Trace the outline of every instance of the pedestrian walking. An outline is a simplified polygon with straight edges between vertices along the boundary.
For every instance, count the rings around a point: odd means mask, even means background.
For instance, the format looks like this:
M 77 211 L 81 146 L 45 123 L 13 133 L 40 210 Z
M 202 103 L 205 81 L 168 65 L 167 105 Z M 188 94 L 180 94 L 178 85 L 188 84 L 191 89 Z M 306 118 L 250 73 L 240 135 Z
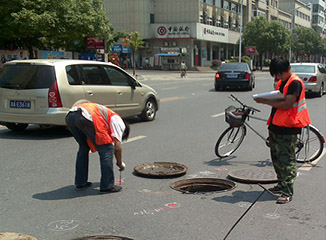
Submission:
M 77 153 L 75 171 L 75 185 L 77 190 L 82 190 L 93 185 L 88 180 L 89 156 L 90 148 L 93 152 L 98 151 L 100 159 L 101 174 L 100 185 L 100 194 L 115 192 L 121 191 L 122 187 L 114 184 L 113 159 L 113 153 L 115 156 L 117 165 L 120 171 L 125 170 L 125 165 L 122 159 L 122 148 L 121 144 L 123 140 L 128 140 L 130 129 L 128 124 L 116 113 L 110 109 L 102 105 L 88 102 L 79 104 L 70 109 L 66 117 L 66 123 L 73 136 L 80 146 Z
M 186 76 L 187 66 L 183 60 L 180 65 L 181 75 L 181 77 L 185 77 Z
M 255 102 L 270 105 L 272 108 L 271 113 L 267 123 L 269 131 L 269 140 L 271 157 L 276 174 L 277 174 L 278 184 L 269 190 L 275 193 L 279 193 L 281 194 L 277 200 L 277 203 L 281 204 L 291 202 L 294 191 L 294 182 L 296 177 L 297 171 L 295 155 L 295 146 L 297 138 L 297 134 L 301 134 L 301 128 L 305 127 L 311 123 L 308 112 L 305 99 L 305 89 L 303 81 L 296 75 L 291 72 L 291 67 L 288 60 L 281 58 L 276 58 L 271 61 L 269 70 L 271 75 L 279 80 L 277 83 L 276 90 L 279 90 L 284 95 L 284 99 L 280 101 L 273 101 L 260 98 L 254 100 L 257 101 Z

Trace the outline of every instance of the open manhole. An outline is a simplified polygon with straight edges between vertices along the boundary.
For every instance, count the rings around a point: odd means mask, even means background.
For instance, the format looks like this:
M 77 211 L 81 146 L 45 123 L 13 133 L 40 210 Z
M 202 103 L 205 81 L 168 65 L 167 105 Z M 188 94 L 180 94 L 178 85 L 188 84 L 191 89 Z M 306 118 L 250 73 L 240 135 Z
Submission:
M 31 236 L 24 234 L 18 233 L 4 232 L 0 232 L 0 240 L 37 240 L 37 239 Z
M 74 239 L 72 240 L 133 240 L 133 239 L 125 237 L 115 236 L 107 236 L 101 235 L 103 236 L 91 236 L 85 237 Z
M 171 177 L 175 177 L 183 175 L 187 172 L 188 168 L 184 165 L 174 162 L 153 162 L 155 163 L 143 164 L 135 167 L 134 170 L 136 174 L 147 177 L 166 178 Z
M 223 179 L 211 178 L 194 178 L 192 179 L 181 180 L 172 184 L 171 187 L 172 188 L 178 191 L 180 191 L 184 193 L 198 193 L 217 192 L 226 191 L 234 189 L 237 185 L 237 184 L 231 181 Z

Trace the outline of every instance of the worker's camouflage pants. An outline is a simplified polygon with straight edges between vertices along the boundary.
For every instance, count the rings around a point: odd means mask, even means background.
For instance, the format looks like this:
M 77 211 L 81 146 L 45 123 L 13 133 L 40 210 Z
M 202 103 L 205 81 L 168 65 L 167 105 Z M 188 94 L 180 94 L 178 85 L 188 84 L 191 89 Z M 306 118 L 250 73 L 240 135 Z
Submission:
M 297 138 L 297 135 L 282 135 L 276 134 L 270 131 L 269 134 L 269 139 L 271 155 L 272 160 L 275 171 L 277 175 L 278 181 L 278 185 L 281 189 L 281 192 L 288 196 L 292 196 L 294 191 L 294 183 L 296 176 L 297 172 L 295 154 L 295 146 Z

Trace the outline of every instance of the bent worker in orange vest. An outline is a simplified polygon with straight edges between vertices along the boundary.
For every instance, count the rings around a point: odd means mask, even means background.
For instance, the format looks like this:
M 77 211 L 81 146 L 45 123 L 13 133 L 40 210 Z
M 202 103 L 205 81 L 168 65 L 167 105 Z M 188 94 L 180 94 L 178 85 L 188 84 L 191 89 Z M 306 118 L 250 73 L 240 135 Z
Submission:
M 305 89 L 303 81 L 296 75 L 291 72 L 291 67 L 288 60 L 281 58 L 276 58 L 271 61 L 270 68 L 270 74 L 274 77 L 279 79 L 276 89 L 283 93 L 285 97 L 282 101 L 273 101 L 259 98 L 254 100 L 258 103 L 266 104 L 272 106 L 271 114 L 267 123 L 269 126 L 269 141 L 272 161 L 278 179 L 278 183 L 275 187 L 268 189 L 273 192 L 281 194 L 277 200 L 279 204 L 291 202 L 294 191 L 294 182 L 297 172 L 295 154 L 295 146 L 297 138 L 297 134 L 301 134 L 301 128 L 308 126 L 311 123 L 308 112 L 305 99 Z
M 100 194 L 115 192 L 121 191 L 121 186 L 114 185 L 113 158 L 114 153 L 120 172 L 125 169 L 125 165 L 122 160 L 122 151 L 121 142 L 128 139 L 130 130 L 129 125 L 116 113 L 110 109 L 102 105 L 94 103 L 87 102 L 75 106 L 70 110 L 65 119 L 68 127 L 75 139 L 79 145 L 79 149 L 77 153 L 76 164 L 75 184 L 77 190 L 82 190 L 92 185 L 88 180 L 89 154 L 91 148 L 92 152 L 97 151 L 100 157 L 101 174 L 100 187 Z

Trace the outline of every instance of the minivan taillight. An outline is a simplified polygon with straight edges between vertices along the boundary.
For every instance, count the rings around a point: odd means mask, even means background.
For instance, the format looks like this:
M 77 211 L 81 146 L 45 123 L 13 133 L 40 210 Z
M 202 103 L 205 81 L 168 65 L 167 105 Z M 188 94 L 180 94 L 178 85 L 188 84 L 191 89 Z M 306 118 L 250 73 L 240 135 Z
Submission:
M 312 76 L 309 80 L 308 82 L 317 82 L 317 77 L 316 76 Z
M 55 108 L 62 107 L 62 104 L 58 88 L 56 80 L 51 86 L 49 89 L 48 96 L 48 106 L 51 108 Z
M 250 73 L 246 73 L 245 78 L 246 79 L 250 79 L 250 75 L 251 77 Z

